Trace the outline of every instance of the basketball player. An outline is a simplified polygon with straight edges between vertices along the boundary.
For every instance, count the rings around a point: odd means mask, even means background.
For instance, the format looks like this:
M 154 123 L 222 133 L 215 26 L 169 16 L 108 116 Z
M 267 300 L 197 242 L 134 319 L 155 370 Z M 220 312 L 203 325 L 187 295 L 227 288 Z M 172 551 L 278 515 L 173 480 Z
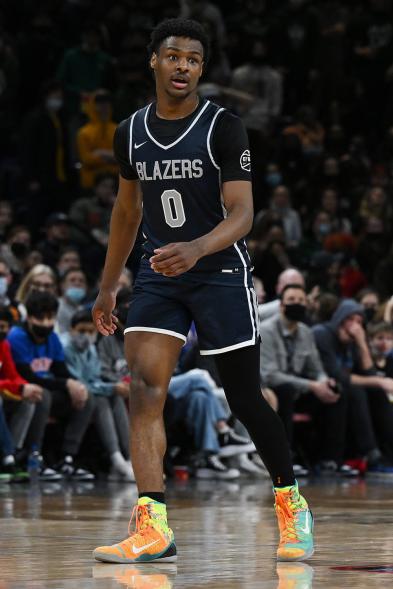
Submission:
M 232 413 L 245 425 L 273 480 L 276 510 L 280 531 L 280 542 L 277 555 L 280 560 L 305 560 L 313 554 L 312 515 L 295 481 L 283 424 L 260 393 L 258 320 L 249 259 L 243 238 L 251 229 L 253 218 L 250 159 L 246 133 L 240 120 L 220 107 L 197 96 L 197 86 L 208 58 L 208 40 L 202 27 L 195 20 L 171 19 L 158 25 L 151 35 L 150 66 L 155 76 L 157 100 L 119 124 L 113 145 L 121 169 L 119 190 L 112 214 L 108 249 L 101 286 L 93 311 L 96 326 L 103 336 L 114 334 L 117 319 L 113 316 L 118 278 L 133 247 L 139 225 L 143 220 L 144 253 L 132 297 L 125 332 L 125 352 L 132 378 L 130 398 L 131 454 L 139 495 L 134 511 L 136 528 L 127 539 L 117 544 L 97 548 L 93 554 L 98 561 L 126 563 L 176 560 L 176 549 L 173 531 L 168 527 L 163 482 L 163 459 L 166 447 L 163 412 L 168 385 L 192 321 L 197 329 L 201 354 L 214 355 Z

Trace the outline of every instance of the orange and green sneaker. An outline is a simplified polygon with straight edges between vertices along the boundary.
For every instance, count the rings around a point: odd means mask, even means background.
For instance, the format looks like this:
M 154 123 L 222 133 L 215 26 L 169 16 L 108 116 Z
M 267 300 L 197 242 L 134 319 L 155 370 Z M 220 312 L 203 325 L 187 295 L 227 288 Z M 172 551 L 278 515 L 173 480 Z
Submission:
M 166 509 L 165 504 L 154 501 L 148 497 L 141 497 L 133 510 L 129 527 L 129 537 L 120 543 L 109 546 L 103 546 L 96 548 L 93 552 L 93 556 L 97 561 L 125 564 L 131 563 L 164 562 L 175 562 L 177 558 L 176 548 L 173 531 L 168 527 Z M 130 526 L 135 516 L 135 531 L 131 533 Z
M 305 499 L 300 495 L 297 483 L 295 485 L 282 488 L 274 488 L 275 496 L 275 508 L 278 520 L 280 535 L 280 540 L 277 552 L 277 559 L 280 561 L 302 561 L 311 557 L 314 551 L 313 534 L 313 516 Z

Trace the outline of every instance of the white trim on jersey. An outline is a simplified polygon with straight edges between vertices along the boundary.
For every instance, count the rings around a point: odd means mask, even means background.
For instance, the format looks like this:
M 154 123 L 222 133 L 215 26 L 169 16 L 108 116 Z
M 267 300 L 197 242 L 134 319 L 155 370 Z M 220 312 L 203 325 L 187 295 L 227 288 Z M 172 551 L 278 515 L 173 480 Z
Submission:
M 169 330 L 142 326 L 132 326 L 134 327 L 129 327 L 125 329 L 123 333 L 125 334 L 129 332 L 137 331 L 141 332 L 142 331 L 147 332 L 158 333 L 172 336 L 180 339 L 185 342 L 187 341 L 187 337 L 182 334 Z
M 234 245 L 235 248 L 238 253 L 243 265 L 244 273 L 244 286 L 247 292 L 247 299 L 249 307 L 250 316 L 253 332 L 253 343 L 255 343 L 256 329 L 256 324 L 254 323 L 253 312 L 253 303 L 251 299 L 250 290 L 247 283 L 247 265 L 245 260 L 236 242 Z M 255 322 L 258 320 L 255 318 Z
M 200 350 L 200 355 L 207 355 L 220 354 L 237 349 L 238 349 L 249 346 L 255 345 L 255 338 L 253 338 L 253 339 L 229 346 L 226 347 L 213 350 Z
M 220 168 L 213 158 L 210 142 L 210 140 L 214 124 L 218 115 L 225 110 L 224 108 L 220 108 L 216 113 L 213 118 L 207 135 L 207 148 L 210 159 L 214 167 L 218 170 L 220 170 Z
M 129 143 L 129 158 L 131 166 L 133 165 L 132 158 L 132 147 L 133 129 L 133 124 L 136 113 L 134 113 L 131 118 L 130 123 Z
M 172 143 L 168 145 L 164 145 L 158 142 L 149 131 L 147 123 L 148 115 L 151 107 L 151 103 L 147 108 L 144 119 L 144 123 L 146 132 L 149 137 L 156 145 L 165 150 L 167 150 L 171 148 L 181 141 L 191 130 L 197 122 L 211 102 L 207 100 L 204 106 L 183 134 L 176 140 Z

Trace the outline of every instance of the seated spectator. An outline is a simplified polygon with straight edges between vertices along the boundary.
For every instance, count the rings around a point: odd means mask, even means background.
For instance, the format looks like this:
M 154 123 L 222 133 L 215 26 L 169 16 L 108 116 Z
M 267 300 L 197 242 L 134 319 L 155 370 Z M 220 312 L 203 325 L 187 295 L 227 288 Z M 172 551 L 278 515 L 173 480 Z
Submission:
M 31 247 L 31 234 L 29 229 L 22 225 L 15 225 L 10 227 L 6 238 L 6 242 L 1 245 L 0 250 L 0 254 L 9 267 L 12 273 L 16 276 L 20 277 L 25 272 L 25 261 Z
M 57 212 L 48 216 L 45 223 L 46 238 L 38 244 L 37 248 L 42 254 L 44 263 L 54 268 L 61 252 L 66 246 L 75 245 L 71 242 L 70 233 L 70 222 L 69 218 L 66 214 Z
M 363 307 L 353 299 L 344 299 L 339 305 L 329 322 L 314 326 L 313 331 L 319 353 L 326 373 L 337 382 L 341 391 L 345 391 L 348 396 L 349 429 L 355 445 L 354 452 L 368 460 L 370 472 L 393 475 L 393 407 L 387 396 L 393 392 L 393 379 L 377 375 L 369 350 L 363 325 Z
M 0 200 L 0 237 L 2 241 L 4 241 L 7 233 L 8 233 L 9 229 L 13 222 L 13 210 L 11 202 L 7 200 Z
M 302 238 L 302 230 L 300 218 L 297 212 L 291 206 L 289 191 L 287 187 L 282 185 L 279 185 L 274 189 L 271 201 L 270 208 L 278 214 L 282 220 L 287 247 L 297 247 Z
M 304 288 L 305 286 L 305 281 L 301 272 L 295 268 L 288 268 L 279 275 L 276 285 L 276 293 L 277 297 L 273 300 L 267 303 L 259 304 L 258 311 L 260 322 L 278 314 L 280 309 L 281 303 L 280 296 L 286 286 L 290 285 L 298 285 Z
M 290 125 L 283 130 L 283 135 L 293 135 L 297 136 L 301 143 L 303 154 L 306 156 L 316 156 L 322 153 L 325 133 L 324 129 L 321 124 L 317 121 L 315 111 L 309 106 L 304 106 L 298 110 L 294 124 Z
M 378 313 L 380 304 L 380 300 L 379 296 L 377 292 L 374 288 L 363 288 L 356 296 L 356 300 L 363 306 L 364 310 L 364 315 L 365 323 L 368 327 L 368 325 L 376 320 L 376 316 Z
M 15 448 L 11 434 L 8 427 L 3 407 L 3 401 L 0 395 L 0 460 L 1 458 L 0 467 L 0 483 L 11 482 L 13 478 L 13 473 L 11 474 L 10 470 L 15 472 L 15 478 L 16 482 L 23 481 L 23 480 L 28 481 L 29 477 L 27 472 L 16 472 L 15 452 Z
M 0 396 L 4 401 L 4 409 L 8 419 L 10 433 L 14 450 L 11 454 L 4 456 L 2 472 L 6 471 L 17 481 L 27 479 L 20 466 L 33 447 L 38 447 L 42 444 L 42 440 L 49 412 L 50 401 L 48 392 L 38 385 L 28 383 L 17 371 L 12 357 L 9 343 L 6 338 L 13 321 L 13 317 L 10 311 L 5 307 L 0 307 Z M 43 467 L 38 475 L 41 480 L 57 480 L 61 477 L 51 469 Z M 14 455 L 18 453 L 18 462 Z
M 325 243 L 328 236 L 332 235 L 333 231 L 330 215 L 323 211 L 319 211 L 315 215 L 312 222 L 310 233 L 304 237 L 299 248 L 299 254 L 302 267 L 308 268 L 311 257 L 316 253 L 324 250 Z
M 77 137 L 77 142 L 81 167 L 81 184 L 83 188 L 92 188 L 95 183 L 96 177 L 101 174 L 108 174 L 117 175 L 118 169 L 113 151 L 113 139 L 116 128 L 116 124 L 112 119 L 112 114 L 111 97 L 108 91 L 104 90 L 98 90 L 90 99 L 87 107 L 89 122 L 79 129 Z
M 391 324 L 384 322 L 379 322 L 368 326 L 367 332 L 371 355 L 377 370 L 377 374 L 385 377 L 393 378 L 393 327 Z M 388 393 L 389 401 L 393 401 L 393 393 Z
M 4 260 L 0 258 L 0 307 L 7 307 L 11 313 L 14 320 L 20 320 L 20 313 L 18 309 L 18 303 L 12 299 L 13 291 L 12 286 L 13 280 L 13 276 L 8 265 Z
M 283 421 L 290 442 L 292 445 L 293 425 L 293 417 L 297 400 L 312 413 L 318 421 L 320 452 L 318 457 L 322 469 L 333 470 L 344 475 L 355 474 L 343 465 L 343 452 L 345 443 L 346 423 L 346 397 L 342 394 L 337 394 L 334 379 L 329 378 L 324 371 L 316 348 L 311 330 L 304 323 L 307 299 L 304 287 L 295 285 L 288 285 L 282 290 L 279 314 L 260 324 L 262 342 L 261 351 L 261 376 L 263 384 L 272 389 L 278 398 L 278 413 Z M 295 474 L 303 474 L 303 468 L 299 465 L 295 465 Z
M 69 334 L 64 334 L 62 338 L 64 345 L 65 360 L 68 369 L 75 379 L 83 383 L 90 394 L 94 395 L 96 408 L 94 418 L 98 433 L 111 462 L 111 471 L 110 476 L 111 480 L 135 481 L 129 454 L 129 421 L 124 399 L 129 396 L 129 385 L 120 378 L 115 382 L 106 382 L 102 379 L 100 362 L 95 345 L 97 333 L 90 310 L 82 309 L 74 313 L 71 320 L 71 329 Z
M 94 410 L 94 402 L 84 384 L 73 378 L 66 366 L 64 359 L 64 351 L 58 336 L 53 332 L 58 304 L 56 297 L 52 293 L 32 291 L 26 301 L 27 321 L 21 326 L 14 326 L 7 337 L 18 372 L 29 382 L 37 384 L 50 391 L 51 407 L 51 416 L 66 423 L 61 450 L 61 459 L 57 467 L 59 473 L 74 480 L 92 480 L 95 475 L 82 468 L 78 468 L 75 463 L 83 438 Z M 43 448 L 39 447 L 40 453 Z
M 330 215 L 332 227 L 333 232 L 338 233 L 351 233 L 352 229 L 351 222 L 347 218 L 340 216 L 340 203 L 337 191 L 332 188 L 325 188 L 322 193 L 321 197 L 320 206 L 320 210 L 325 212 Z
M 60 283 L 60 287 L 61 295 L 59 299 L 59 306 L 56 318 L 56 332 L 60 334 L 69 331 L 71 324 L 71 319 L 75 312 L 81 305 L 85 299 L 87 294 L 87 280 L 83 271 L 79 268 L 70 268 L 64 274 Z
M 57 293 L 57 279 L 55 273 L 49 266 L 42 264 L 38 264 L 31 269 L 21 282 L 15 296 L 17 302 L 19 303 L 18 308 L 22 319 L 25 320 L 26 316 L 25 302 L 30 293 L 34 291 L 47 292 L 56 295 Z
M 67 122 L 65 116 L 63 89 L 60 83 L 52 80 L 45 83 L 42 89 L 41 104 L 27 115 L 22 131 L 21 144 L 21 156 L 24 181 L 28 191 L 28 200 L 33 200 L 34 204 L 30 214 L 34 217 L 29 219 L 30 226 L 37 229 L 41 219 L 46 217 L 52 209 L 52 199 L 55 194 L 57 205 L 61 209 L 67 208 L 67 185 L 71 178 L 72 170 L 69 156 L 70 152 L 68 138 Z
M 100 174 L 95 176 L 94 185 L 94 192 L 92 196 L 82 198 L 76 201 L 72 206 L 69 213 L 71 220 L 86 232 L 90 233 L 92 237 L 102 245 L 107 246 L 108 241 L 109 225 L 111 213 L 116 194 L 116 184 L 115 177 L 109 174 Z
M 370 218 L 375 218 L 379 219 L 388 225 L 389 227 L 393 219 L 393 208 L 386 192 L 383 187 L 375 186 L 366 191 L 360 204 L 359 211 L 359 216 L 362 220 L 366 220 Z
M 240 94 L 237 102 L 237 107 L 248 129 L 258 130 L 270 133 L 277 118 L 281 114 L 282 104 L 283 82 L 282 74 L 269 63 L 266 42 L 259 36 L 251 41 L 250 49 L 248 54 L 249 60 L 235 68 L 232 77 L 232 87 L 244 93 L 244 98 Z
M 67 246 L 60 251 L 58 259 L 56 263 L 56 270 L 59 277 L 62 278 L 67 270 L 71 268 L 77 268 L 81 267 L 81 261 L 78 249 L 73 246 Z

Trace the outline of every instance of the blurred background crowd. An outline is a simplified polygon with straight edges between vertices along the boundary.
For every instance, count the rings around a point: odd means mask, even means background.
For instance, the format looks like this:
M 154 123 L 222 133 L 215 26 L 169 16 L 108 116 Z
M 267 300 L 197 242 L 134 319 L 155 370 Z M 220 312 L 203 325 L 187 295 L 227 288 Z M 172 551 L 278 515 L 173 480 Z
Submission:
M 110 467 L 113 475 L 131 481 L 125 400 L 129 378 L 122 359 L 121 334 L 99 342 L 88 314 L 97 291 L 108 237 L 109 219 L 116 192 L 118 169 L 111 144 L 117 123 L 155 97 L 153 79 L 147 65 L 147 46 L 151 29 L 163 18 L 182 15 L 201 21 L 211 35 L 212 53 L 199 92 L 242 117 L 250 139 L 254 191 L 255 223 L 248 240 L 259 303 L 263 345 L 261 381 L 267 398 L 283 418 L 296 460 L 298 476 L 311 470 L 353 476 L 367 469 L 379 476 L 393 476 L 393 369 L 391 365 L 393 292 L 393 8 L 391 0 L 233 0 L 229 5 L 221 0 L 168 0 L 165 4 L 152 0 L 23 0 L 12 2 L 0 1 L 0 334 L 1 436 L 3 448 L 3 475 L 18 478 L 33 453 L 37 457 L 42 478 L 89 477 Z M 214 368 L 197 359 L 195 334 L 191 334 L 172 387 L 166 421 L 172 450 L 168 455 L 168 474 L 179 462 L 193 464 L 200 476 L 239 477 L 239 470 L 263 475 L 263 467 L 238 424 L 229 416 Z M 118 314 L 121 322 L 138 268 L 138 243 L 119 282 Z M 85 449 L 99 443 L 104 461 Z

